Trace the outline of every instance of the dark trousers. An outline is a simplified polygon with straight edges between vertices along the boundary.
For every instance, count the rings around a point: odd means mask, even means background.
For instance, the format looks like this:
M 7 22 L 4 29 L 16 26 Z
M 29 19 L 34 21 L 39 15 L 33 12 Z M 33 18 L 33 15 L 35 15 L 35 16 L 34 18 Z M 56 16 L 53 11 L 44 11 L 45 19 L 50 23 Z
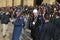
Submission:
M 45 30 L 46 31 L 42 31 L 41 35 L 40 40 L 51 40 L 51 35 L 49 31 Z
M 60 38 L 60 29 L 56 29 L 54 33 L 54 37 L 53 40 L 59 40 Z
M 31 31 L 31 35 L 33 39 L 34 40 L 40 40 L 40 31 L 38 26 L 37 28 L 36 28 L 32 30 Z

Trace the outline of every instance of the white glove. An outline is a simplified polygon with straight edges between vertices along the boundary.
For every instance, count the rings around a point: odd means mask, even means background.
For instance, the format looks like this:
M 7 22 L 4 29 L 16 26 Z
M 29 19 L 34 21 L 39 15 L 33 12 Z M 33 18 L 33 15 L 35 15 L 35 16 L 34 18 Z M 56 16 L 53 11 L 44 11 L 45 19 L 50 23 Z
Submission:
M 33 22 L 33 25 L 35 25 L 35 22 Z

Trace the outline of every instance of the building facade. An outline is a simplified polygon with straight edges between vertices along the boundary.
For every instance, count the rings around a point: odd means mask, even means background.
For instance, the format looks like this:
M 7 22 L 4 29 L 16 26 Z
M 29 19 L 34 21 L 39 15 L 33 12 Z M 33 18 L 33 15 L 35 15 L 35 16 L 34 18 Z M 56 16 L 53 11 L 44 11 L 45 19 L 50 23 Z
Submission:
M 29 5 L 34 6 L 35 2 L 35 0 L 0 0 L 0 7 L 12 6 L 22 5 L 26 5 L 31 6 Z M 55 0 L 43 0 L 43 3 L 46 3 L 51 4 L 55 2 Z

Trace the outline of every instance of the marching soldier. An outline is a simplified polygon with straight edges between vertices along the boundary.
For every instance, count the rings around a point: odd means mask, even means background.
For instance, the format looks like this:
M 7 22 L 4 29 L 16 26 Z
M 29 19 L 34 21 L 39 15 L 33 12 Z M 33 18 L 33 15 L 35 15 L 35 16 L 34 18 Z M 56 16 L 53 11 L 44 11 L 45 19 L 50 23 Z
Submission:
M 45 14 L 44 17 L 45 22 L 43 26 L 43 29 L 41 35 L 40 40 L 51 40 L 51 34 L 53 30 L 53 24 L 49 22 L 50 16 L 49 18 L 49 14 Z
M 14 23 L 14 28 L 13 33 L 12 40 L 19 40 L 22 30 L 23 20 L 24 20 L 22 14 L 21 16 L 21 11 L 18 9 L 17 8 L 16 14 L 17 16 Z
M 55 26 L 54 36 L 54 40 L 59 40 L 60 38 L 60 13 L 55 13 L 56 17 Z
M 34 9 L 33 12 L 34 14 L 32 23 L 33 25 L 31 28 L 31 35 L 33 39 L 34 40 L 40 40 L 40 33 L 39 26 L 41 25 L 40 18 L 38 14 L 38 10 L 36 9 Z

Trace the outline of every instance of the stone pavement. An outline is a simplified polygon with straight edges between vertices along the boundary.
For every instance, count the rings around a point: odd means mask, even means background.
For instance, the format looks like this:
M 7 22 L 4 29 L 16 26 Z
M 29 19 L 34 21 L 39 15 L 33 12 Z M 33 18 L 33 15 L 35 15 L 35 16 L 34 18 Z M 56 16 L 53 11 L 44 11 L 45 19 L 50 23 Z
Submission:
M 0 22 L 0 40 L 11 40 L 13 31 L 14 26 L 10 23 L 9 22 L 8 29 L 7 36 L 4 38 L 3 39 L 2 32 L 1 33 L 2 26 Z M 27 29 L 26 30 L 22 29 L 22 32 L 20 40 L 32 40 L 31 37 L 30 33 L 31 31 Z

